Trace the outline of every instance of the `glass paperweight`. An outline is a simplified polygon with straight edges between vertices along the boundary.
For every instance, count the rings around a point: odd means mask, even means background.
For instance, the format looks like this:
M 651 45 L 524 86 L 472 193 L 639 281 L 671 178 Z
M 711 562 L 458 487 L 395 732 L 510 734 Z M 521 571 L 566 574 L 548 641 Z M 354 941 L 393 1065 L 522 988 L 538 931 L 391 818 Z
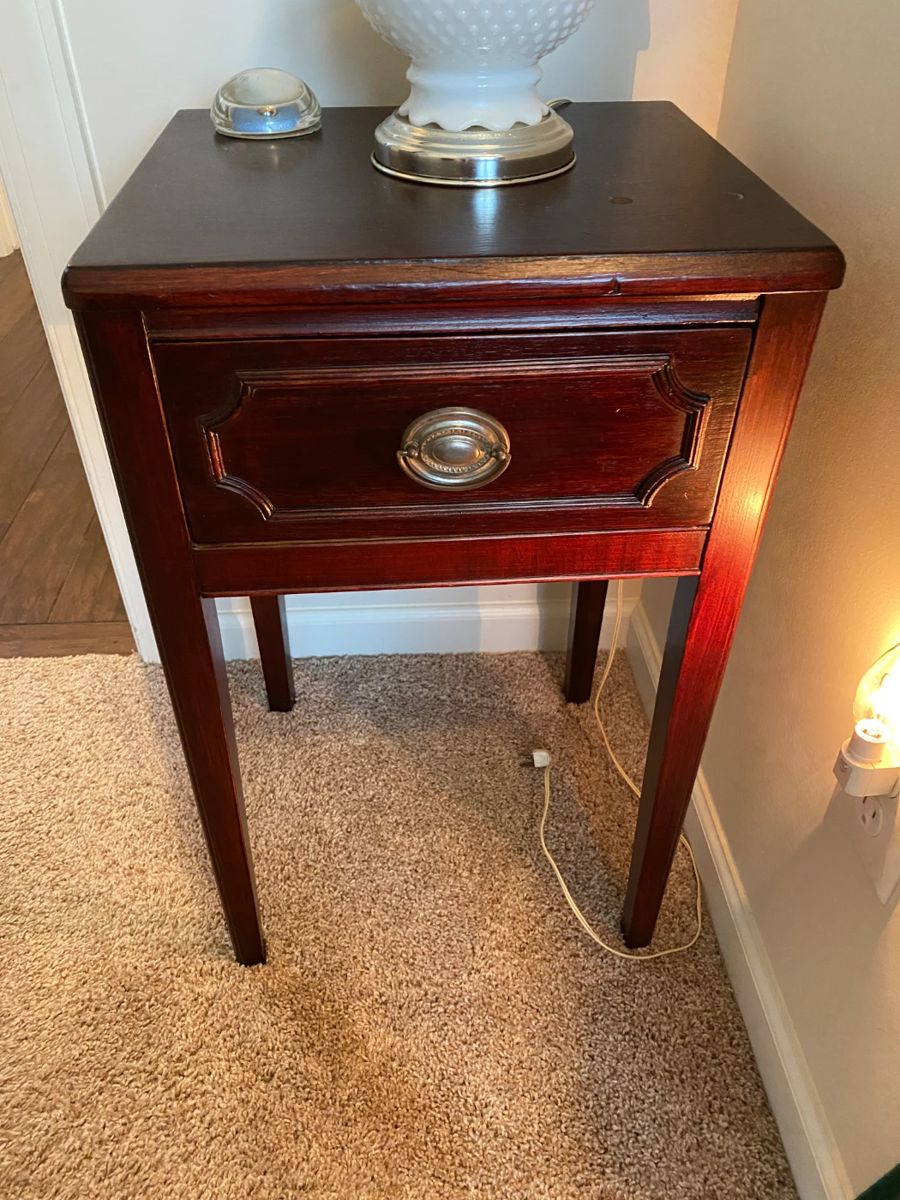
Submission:
M 269 139 L 295 137 L 316 132 L 321 126 L 321 108 L 318 100 L 307 84 L 289 72 L 275 68 L 254 68 L 239 72 L 219 89 L 211 109 L 211 117 L 217 132 L 228 137 L 255 139 Z

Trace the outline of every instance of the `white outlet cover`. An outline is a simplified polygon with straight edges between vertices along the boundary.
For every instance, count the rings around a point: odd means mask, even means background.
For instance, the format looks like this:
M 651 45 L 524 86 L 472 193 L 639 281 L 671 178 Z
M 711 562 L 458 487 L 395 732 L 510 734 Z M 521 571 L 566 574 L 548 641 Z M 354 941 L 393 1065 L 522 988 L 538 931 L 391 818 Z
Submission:
M 898 819 L 898 798 L 883 797 L 862 799 L 838 793 L 836 800 L 843 816 L 843 824 L 856 853 L 882 904 L 887 905 L 899 898 L 898 889 L 900 882 L 900 823 Z M 871 821 L 862 820 L 863 805 L 877 803 L 881 809 L 881 819 L 879 833 L 873 837 Z

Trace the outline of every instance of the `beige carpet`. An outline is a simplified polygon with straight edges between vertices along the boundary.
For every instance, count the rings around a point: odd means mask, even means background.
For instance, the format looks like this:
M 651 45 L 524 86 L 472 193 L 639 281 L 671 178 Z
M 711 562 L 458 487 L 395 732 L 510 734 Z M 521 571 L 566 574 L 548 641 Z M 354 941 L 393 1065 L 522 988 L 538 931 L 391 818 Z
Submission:
M 589 713 L 562 704 L 559 659 L 514 655 L 301 661 L 295 665 L 301 703 L 290 717 L 267 713 L 256 663 L 236 666 L 231 679 L 271 964 L 249 971 L 231 962 L 160 672 L 116 657 L 0 662 L 2 805 L 0 1191 L 2 1197 L 209 1200 L 521 1198 L 775 1200 L 796 1195 L 714 940 L 708 932 L 691 954 L 642 966 L 605 957 L 577 928 L 537 847 L 541 778 L 518 762 L 532 744 L 548 746 L 557 763 L 549 840 L 586 912 L 614 937 L 635 808 L 602 759 Z M 627 669 L 617 663 L 608 702 L 610 733 L 634 767 L 646 728 Z M 692 884 L 680 856 L 657 944 L 685 938 L 692 928 Z

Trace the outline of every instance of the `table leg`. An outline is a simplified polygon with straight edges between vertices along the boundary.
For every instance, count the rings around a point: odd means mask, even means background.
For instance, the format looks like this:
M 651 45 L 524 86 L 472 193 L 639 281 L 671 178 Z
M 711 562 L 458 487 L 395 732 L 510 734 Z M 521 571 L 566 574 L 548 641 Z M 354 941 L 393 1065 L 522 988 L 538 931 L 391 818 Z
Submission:
M 190 602 L 184 599 L 178 613 L 176 631 L 156 617 L 155 631 L 218 890 L 236 957 L 244 966 L 266 961 L 234 732 L 234 728 L 215 600 L 196 597 Z
M 144 589 L 226 921 L 238 961 L 249 966 L 266 961 L 229 696 L 215 600 L 201 596 L 194 571 L 190 535 L 186 525 L 141 316 L 133 312 L 81 313 L 77 319 L 134 547 Z
M 583 581 L 577 584 L 572 607 L 569 633 L 567 666 L 564 690 L 566 700 L 571 703 L 581 704 L 590 700 L 604 612 L 608 589 L 608 580 L 595 581 Z
M 626 944 L 632 947 L 646 946 L 652 938 L 699 765 L 727 656 L 720 656 L 711 670 L 706 667 L 709 633 L 698 619 L 698 577 L 679 579 L 664 654 L 645 770 L 629 882 L 622 923 Z
M 286 617 L 285 600 L 283 596 L 251 596 L 251 604 L 270 711 L 290 712 L 295 702 L 295 691 Z
M 633 948 L 647 945 L 652 937 L 734 635 L 798 394 L 802 385 L 824 302 L 822 293 L 766 297 L 700 575 L 679 580 L 665 649 L 642 791 L 630 874 L 622 922 L 626 943 Z

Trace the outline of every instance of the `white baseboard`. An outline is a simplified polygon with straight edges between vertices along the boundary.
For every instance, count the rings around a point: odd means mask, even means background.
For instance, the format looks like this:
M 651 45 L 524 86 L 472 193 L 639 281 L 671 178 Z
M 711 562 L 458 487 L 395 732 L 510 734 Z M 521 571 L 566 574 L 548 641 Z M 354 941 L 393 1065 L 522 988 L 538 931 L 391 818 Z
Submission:
M 287 599 L 289 636 L 294 657 L 316 657 L 352 654 L 506 652 L 529 650 L 557 651 L 566 648 L 571 590 L 566 584 L 461 589 L 432 589 L 426 592 L 399 591 L 337 596 L 294 596 Z M 227 659 L 254 658 L 258 653 L 248 600 L 219 601 L 220 625 Z M 638 596 L 628 591 L 623 605 L 625 627 Z M 607 638 L 612 624 L 606 620 L 604 626 Z
M 785 1146 L 801 1200 L 852 1200 L 854 1193 L 757 924 L 708 785 L 700 772 L 685 827 L 697 859 L 707 904 L 735 994 L 745 1022 L 766 1091 Z M 661 652 L 642 605 L 638 604 L 631 615 L 627 645 L 629 657 L 645 709 L 652 711 L 661 663 Z

